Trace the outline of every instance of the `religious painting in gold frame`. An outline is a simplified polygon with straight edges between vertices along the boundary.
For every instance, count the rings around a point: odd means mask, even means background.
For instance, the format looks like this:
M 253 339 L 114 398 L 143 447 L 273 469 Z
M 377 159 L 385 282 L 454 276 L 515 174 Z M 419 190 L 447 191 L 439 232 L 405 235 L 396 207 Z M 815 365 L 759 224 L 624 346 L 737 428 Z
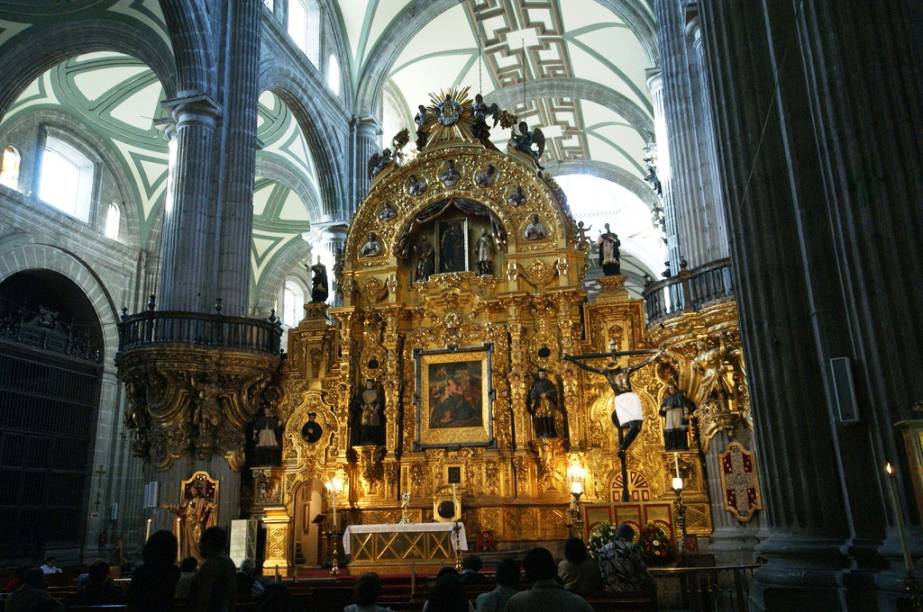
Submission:
M 458 349 L 414 350 L 416 370 L 416 448 L 472 446 L 493 446 L 492 403 L 494 396 L 491 380 L 492 343 L 479 347 Z

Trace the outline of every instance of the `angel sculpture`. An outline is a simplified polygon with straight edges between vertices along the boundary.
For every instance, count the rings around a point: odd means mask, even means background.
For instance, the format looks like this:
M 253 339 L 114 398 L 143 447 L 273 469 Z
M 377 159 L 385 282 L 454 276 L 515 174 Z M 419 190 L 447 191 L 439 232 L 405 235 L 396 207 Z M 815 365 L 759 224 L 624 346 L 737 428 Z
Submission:
M 473 106 L 473 112 L 474 120 L 473 133 L 475 137 L 482 140 L 488 138 L 490 133 L 490 128 L 496 127 L 499 122 L 505 128 L 510 127 L 515 119 L 504 110 L 496 103 L 488 105 L 485 103 L 481 94 L 475 95 L 475 102 Z M 493 120 L 492 126 L 488 127 L 486 119 L 489 115 Z
M 409 132 L 407 128 L 404 128 L 397 133 L 396 133 L 391 142 L 391 149 L 394 153 L 395 157 L 402 158 L 403 156 L 403 149 L 409 141 Z
M 518 132 L 514 132 L 511 137 L 511 143 L 514 149 L 521 151 L 532 157 L 536 165 L 541 170 L 545 169 L 539 164 L 539 160 L 543 154 L 545 147 L 545 138 L 543 133 L 539 128 L 535 128 L 530 132 L 526 121 L 521 121 L 518 125 Z M 533 146 L 538 148 L 536 150 Z
M 417 131 L 417 136 L 416 145 L 418 150 L 422 150 L 426 145 L 428 138 L 428 134 L 425 128 L 428 117 L 427 108 L 423 105 L 418 105 L 419 112 L 415 115 L 414 120 Z
M 370 158 L 368 162 L 368 175 L 370 179 L 377 175 L 379 173 L 388 165 L 393 162 L 390 148 L 386 148 L 380 153 L 374 153 Z

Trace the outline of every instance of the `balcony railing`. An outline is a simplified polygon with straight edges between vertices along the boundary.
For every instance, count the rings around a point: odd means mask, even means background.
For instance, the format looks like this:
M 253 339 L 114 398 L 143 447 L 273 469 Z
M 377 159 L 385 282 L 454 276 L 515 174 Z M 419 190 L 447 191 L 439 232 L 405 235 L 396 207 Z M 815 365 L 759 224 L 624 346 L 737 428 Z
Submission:
M 649 325 L 658 321 L 687 312 L 696 311 L 709 304 L 734 297 L 734 288 L 729 259 L 717 260 L 655 283 L 645 288 L 643 295 L 646 301 L 647 315 Z
M 199 347 L 217 347 L 266 353 L 278 355 L 280 349 L 281 327 L 276 319 L 263 320 L 221 315 L 178 311 L 161 311 L 150 310 L 133 315 L 124 315 L 119 325 L 119 352 L 162 344 L 178 344 Z

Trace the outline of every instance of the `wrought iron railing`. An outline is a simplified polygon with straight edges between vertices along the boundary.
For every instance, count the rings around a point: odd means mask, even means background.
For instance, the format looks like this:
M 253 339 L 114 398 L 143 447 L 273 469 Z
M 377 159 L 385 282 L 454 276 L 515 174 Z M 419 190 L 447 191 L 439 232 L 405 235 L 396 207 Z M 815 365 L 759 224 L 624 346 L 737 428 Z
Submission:
M 721 259 L 709 263 L 652 284 L 646 287 L 643 294 L 646 302 L 648 324 L 687 312 L 698 310 L 709 304 L 734 297 L 734 288 L 729 259 Z
M 148 310 L 134 315 L 123 315 L 119 326 L 119 352 L 156 345 L 177 344 L 201 347 L 218 347 L 268 353 L 278 355 L 280 350 L 281 326 L 274 316 L 267 320 L 193 312 Z

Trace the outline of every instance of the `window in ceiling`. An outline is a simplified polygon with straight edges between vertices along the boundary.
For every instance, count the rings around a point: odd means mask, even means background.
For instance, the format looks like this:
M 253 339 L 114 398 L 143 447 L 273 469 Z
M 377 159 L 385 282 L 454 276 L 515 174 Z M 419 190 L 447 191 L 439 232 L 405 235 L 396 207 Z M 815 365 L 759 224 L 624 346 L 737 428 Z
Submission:
M 326 78 L 328 87 L 335 95 L 340 96 L 341 92 L 340 85 L 340 65 L 335 55 L 331 54 L 328 60 Z
M 293 278 L 290 278 L 285 281 L 283 290 L 282 301 L 283 305 L 282 314 L 282 321 L 286 326 L 295 327 L 303 317 L 304 310 L 305 294 L 304 290 L 300 282 Z
M 53 136 L 48 136 L 42 154 L 38 196 L 40 200 L 67 214 L 86 222 L 89 220 L 95 170 L 93 162 L 85 155 L 71 145 Z
M 317 0 L 288 0 L 288 32 L 293 41 L 305 54 L 315 66 L 319 66 L 320 56 L 320 7 Z
M 119 205 L 113 202 L 108 204 L 105 220 L 104 233 L 106 237 L 114 240 L 118 240 L 120 227 L 121 211 Z
M 12 189 L 18 189 L 21 161 L 21 156 L 18 150 L 11 145 L 7 145 L 3 150 L 0 160 L 0 184 L 8 187 Z

